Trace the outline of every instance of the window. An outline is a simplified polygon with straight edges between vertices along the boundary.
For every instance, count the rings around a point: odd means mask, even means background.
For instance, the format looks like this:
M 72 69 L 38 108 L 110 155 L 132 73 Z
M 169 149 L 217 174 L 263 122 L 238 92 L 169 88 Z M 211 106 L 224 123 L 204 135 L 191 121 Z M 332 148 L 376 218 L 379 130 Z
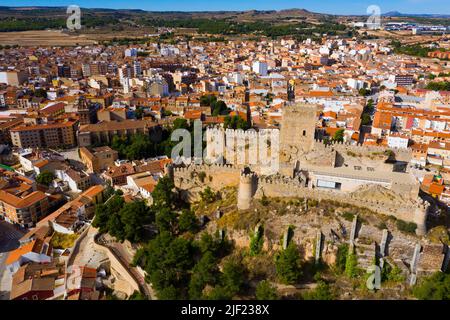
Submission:
M 354 166 L 354 170 L 361 170 L 362 169 L 361 166 Z
M 369 171 L 373 172 L 374 170 L 374 168 L 372 167 L 367 167 L 367 171 Z
M 38 300 L 38 296 L 37 295 L 33 295 L 32 298 L 34 300 Z
M 306 130 L 303 130 L 303 136 L 306 136 Z

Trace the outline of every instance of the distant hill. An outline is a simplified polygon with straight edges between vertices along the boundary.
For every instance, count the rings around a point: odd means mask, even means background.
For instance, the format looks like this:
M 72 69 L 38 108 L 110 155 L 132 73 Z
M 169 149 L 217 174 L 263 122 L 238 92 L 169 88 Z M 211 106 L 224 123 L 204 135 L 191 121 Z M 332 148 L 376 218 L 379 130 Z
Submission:
M 194 28 L 205 34 L 246 34 L 263 33 L 268 36 L 272 37 L 289 35 L 310 36 L 321 34 L 348 34 L 346 22 L 363 19 L 367 19 L 367 15 L 349 15 L 345 16 L 317 13 L 303 9 L 295 8 L 280 10 L 215 11 L 195 11 L 191 12 L 175 11 L 148 11 L 136 9 L 81 8 L 82 14 L 82 25 L 85 31 L 100 28 L 117 31 L 143 27 L 157 27 Z M 66 27 L 67 7 L 29 6 L 20 7 L 0 6 L 0 31 L 18 31 L 56 29 L 62 29 Z M 450 15 L 408 15 L 397 12 L 389 12 L 384 15 L 386 20 L 399 20 L 406 16 L 410 20 L 421 23 L 447 24 L 448 20 L 442 17 L 450 17 Z M 303 28 L 298 28 L 299 24 Z
M 146 18 L 175 18 L 179 19 L 188 18 L 206 18 L 225 19 L 248 20 L 267 20 L 305 18 L 314 18 L 318 19 L 329 15 L 311 12 L 304 9 L 288 9 L 276 11 L 277 10 L 259 10 L 237 11 L 192 11 L 188 12 L 178 11 L 148 11 L 137 9 L 116 9 L 94 8 L 81 8 L 83 13 L 103 15 L 106 14 L 112 14 L 116 16 L 132 16 L 141 15 Z M 18 17 L 35 16 L 39 14 L 40 18 L 47 18 L 66 14 L 67 7 L 42 7 L 38 6 L 14 7 L 0 6 L 0 17 L 5 17 L 9 14 L 9 17 Z
M 443 19 L 450 18 L 450 14 L 409 14 L 401 13 L 397 11 L 390 11 L 392 12 L 388 12 L 381 15 L 387 17 L 405 17 L 424 18 L 436 18 Z

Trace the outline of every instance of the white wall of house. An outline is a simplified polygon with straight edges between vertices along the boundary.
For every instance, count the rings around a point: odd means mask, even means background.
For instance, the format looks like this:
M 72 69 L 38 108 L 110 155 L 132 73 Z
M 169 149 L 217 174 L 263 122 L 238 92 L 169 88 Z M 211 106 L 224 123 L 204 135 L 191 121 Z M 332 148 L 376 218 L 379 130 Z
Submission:
M 398 137 L 394 136 L 390 136 L 387 138 L 388 142 L 388 146 L 391 148 L 396 148 L 407 149 L 409 140 L 408 138 Z
M 53 229 L 57 232 L 65 234 L 73 234 L 74 232 L 72 228 L 67 228 L 58 224 L 55 222 L 53 222 L 52 225 Z

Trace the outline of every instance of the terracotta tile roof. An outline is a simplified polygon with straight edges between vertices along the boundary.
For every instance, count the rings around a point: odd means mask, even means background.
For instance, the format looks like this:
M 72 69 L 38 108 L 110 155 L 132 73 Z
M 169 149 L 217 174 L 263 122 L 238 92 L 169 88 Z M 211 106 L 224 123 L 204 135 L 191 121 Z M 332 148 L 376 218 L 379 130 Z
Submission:
M 430 194 L 437 195 L 441 195 L 444 190 L 445 186 L 444 185 L 440 185 L 435 183 L 432 183 L 429 187 L 428 191 Z
M 28 279 L 20 283 L 13 286 L 11 290 L 10 299 L 12 300 L 25 294 L 28 292 L 45 291 L 53 291 L 55 286 L 55 278 L 45 277 L 47 278 L 36 278 Z
M 373 127 L 377 128 L 390 130 L 392 122 L 392 115 L 387 113 L 381 112 L 376 112 L 373 121 Z
M 450 150 L 450 143 L 448 142 L 433 141 L 429 143 L 428 148 L 428 149 L 433 148 L 433 149 L 446 150 Z
M 102 192 L 105 188 L 101 185 L 96 185 L 89 188 L 81 194 L 81 196 L 85 196 L 91 199 L 92 199 L 97 195 Z
M 80 132 L 96 132 L 111 131 L 120 130 L 137 129 L 141 129 L 153 127 L 157 126 L 158 124 L 150 120 L 138 120 L 130 119 L 128 120 L 124 120 L 119 122 L 115 121 L 102 122 L 95 124 L 88 124 L 80 126 Z
M 156 185 L 157 184 L 153 184 L 149 183 L 151 184 L 147 184 L 140 187 L 151 193 L 155 189 Z
M 331 91 L 310 91 L 310 92 L 305 94 L 305 96 L 314 97 L 329 97 L 334 96 L 334 93 Z
M 14 250 L 10 252 L 6 260 L 6 265 L 9 265 L 15 262 L 20 259 L 20 257 L 30 252 L 37 252 L 39 251 L 41 246 L 42 246 L 42 240 L 35 239 Z
M 184 113 L 184 118 L 187 119 L 201 119 L 202 115 L 202 111 L 200 110 L 189 110 Z
M 206 116 L 204 122 L 206 124 L 217 124 L 224 123 L 225 117 L 226 116 Z
M 243 120 L 247 120 L 247 113 L 238 111 L 232 111 L 230 114 L 230 116 L 236 116 L 236 115 L 243 119 Z
M 445 138 L 450 139 L 450 132 L 438 131 L 419 130 L 412 130 L 412 135 L 421 136 L 425 136 L 439 138 Z
M 59 128 L 72 127 L 75 123 L 75 121 L 66 121 L 68 122 L 63 122 L 47 124 L 29 125 L 22 125 L 14 128 L 10 130 L 11 132 L 28 131 L 33 130 L 54 129 Z
M 132 164 L 126 163 L 119 166 L 114 166 L 110 168 L 109 169 L 106 173 L 105 171 L 105 175 L 111 177 L 111 178 L 118 177 L 135 173 L 135 170 Z
M 50 162 L 46 159 L 44 159 L 39 161 L 35 163 L 34 162 L 34 166 L 38 168 L 41 168 L 48 164 Z
M 336 119 L 337 117 L 337 116 L 336 112 L 331 111 L 327 111 L 323 113 L 323 116 L 326 117 L 332 118 Z
M 56 103 L 49 106 L 47 106 L 41 109 L 40 111 L 45 114 L 49 114 L 53 113 L 57 111 L 64 110 L 64 109 L 66 105 L 65 103 Z
M 13 195 L 5 191 L 1 190 L 0 191 L 0 201 L 2 201 L 16 208 L 25 208 L 37 202 L 41 201 L 46 198 L 46 196 L 44 192 L 38 191 L 33 192 L 30 194 L 21 198 Z

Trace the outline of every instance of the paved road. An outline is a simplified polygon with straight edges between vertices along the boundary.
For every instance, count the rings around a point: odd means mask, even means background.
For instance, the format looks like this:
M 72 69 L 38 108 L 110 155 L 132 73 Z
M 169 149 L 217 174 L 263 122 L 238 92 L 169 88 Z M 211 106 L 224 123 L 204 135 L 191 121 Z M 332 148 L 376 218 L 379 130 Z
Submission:
M 19 243 L 18 241 L 26 232 L 17 228 L 11 224 L 5 221 L 0 221 L 0 253 L 4 253 L 15 249 L 19 247 Z
M 5 272 L 6 267 L 5 262 L 9 251 L 13 250 L 19 247 L 19 239 L 26 233 L 23 231 L 18 229 L 11 224 L 4 221 L 0 221 L 0 300 L 8 299 L 9 295 L 10 283 L 10 277 Z
M 109 248 L 115 255 L 123 265 L 131 274 L 139 284 L 142 292 L 144 294 L 149 298 L 147 299 L 153 300 L 156 295 L 151 285 L 147 284 L 143 276 L 139 273 L 135 267 L 131 267 L 130 265 L 133 259 L 133 257 L 130 253 L 124 246 L 124 244 L 115 241 L 112 237 L 107 234 L 102 234 L 98 239 L 99 244 Z

